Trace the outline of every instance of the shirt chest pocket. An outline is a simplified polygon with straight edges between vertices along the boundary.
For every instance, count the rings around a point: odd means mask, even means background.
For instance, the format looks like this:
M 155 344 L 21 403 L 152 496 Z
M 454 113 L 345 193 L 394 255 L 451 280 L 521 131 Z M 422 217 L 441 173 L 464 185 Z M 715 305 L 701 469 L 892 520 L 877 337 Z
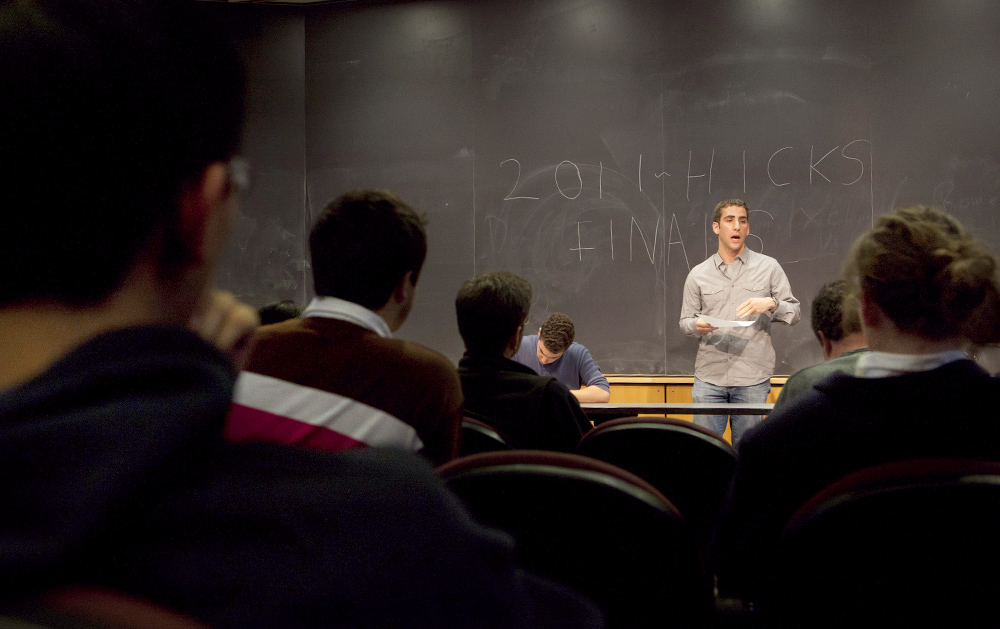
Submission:
M 729 292 L 725 286 L 707 286 L 702 288 L 701 295 L 703 301 L 705 314 L 709 314 L 718 313 L 726 304 Z
M 753 284 L 743 289 L 746 298 L 765 297 L 770 297 L 770 286 L 766 283 L 759 283 L 757 284 Z

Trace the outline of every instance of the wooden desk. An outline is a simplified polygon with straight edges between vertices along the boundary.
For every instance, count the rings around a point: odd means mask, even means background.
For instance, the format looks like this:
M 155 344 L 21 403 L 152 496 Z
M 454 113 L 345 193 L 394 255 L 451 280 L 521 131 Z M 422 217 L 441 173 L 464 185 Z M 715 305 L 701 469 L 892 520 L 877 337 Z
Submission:
M 611 390 L 610 404 L 620 403 L 632 405 L 641 403 L 682 404 L 678 412 L 668 405 L 665 410 L 643 411 L 643 413 L 662 414 L 667 413 L 668 417 L 689 421 L 693 421 L 693 416 L 688 408 L 692 403 L 692 390 L 694 379 L 693 375 L 632 375 L 612 374 L 607 376 Z M 765 402 L 773 404 L 776 400 L 788 376 L 772 376 L 770 380 L 772 387 Z M 729 440 L 730 430 L 728 424 L 723 438 Z M 606 421 L 610 416 L 599 418 L 595 415 L 592 419 Z
M 596 424 L 618 417 L 657 414 L 663 415 L 672 414 L 706 414 L 767 415 L 772 410 L 774 405 L 770 403 L 755 404 L 747 403 L 718 404 L 714 403 L 691 403 L 590 403 L 581 405 L 588 417 Z

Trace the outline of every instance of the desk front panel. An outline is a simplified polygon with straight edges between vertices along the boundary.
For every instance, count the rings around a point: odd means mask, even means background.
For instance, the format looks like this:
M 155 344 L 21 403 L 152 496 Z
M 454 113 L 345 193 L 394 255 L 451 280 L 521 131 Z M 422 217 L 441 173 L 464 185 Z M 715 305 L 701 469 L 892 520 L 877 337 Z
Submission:
M 691 393 L 694 381 L 693 376 L 621 376 L 609 375 L 608 379 L 611 393 L 610 403 L 657 403 L 661 402 L 672 403 L 689 403 L 693 401 Z M 771 390 L 765 402 L 774 404 L 782 387 L 787 380 L 787 376 L 776 376 L 771 378 Z M 666 417 L 687 421 L 693 421 L 693 415 L 683 415 L 671 414 Z M 731 430 L 728 424 L 724 436 L 727 441 L 731 442 Z

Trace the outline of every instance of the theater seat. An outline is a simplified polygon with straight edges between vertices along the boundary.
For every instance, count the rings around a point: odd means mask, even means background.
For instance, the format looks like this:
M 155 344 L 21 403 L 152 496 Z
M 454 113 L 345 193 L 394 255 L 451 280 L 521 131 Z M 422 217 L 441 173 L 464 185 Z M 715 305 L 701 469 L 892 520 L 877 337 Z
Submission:
M 707 544 L 736 466 L 736 452 L 727 442 L 715 433 L 686 421 L 654 417 L 627 417 L 602 423 L 583 437 L 578 447 L 578 453 L 610 463 L 633 473 L 652 484 L 678 508 L 690 525 L 696 537 L 703 546 Z
M 53 590 L 31 600 L 5 606 L 0 612 L 0 629 L 207 629 L 208 626 L 194 619 L 147 600 L 115 590 L 96 586 L 73 586 Z
M 760 601 L 762 613 L 780 626 L 825 627 L 877 626 L 881 627 L 930 626 L 970 627 L 997 626 L 996 604 L 1000 588 L 1000 463 L 962 460 L 915 460 L 881 465 L 853 473 L 822 491 L 796 512 L 785 528 L 765 598 Z
M 460 455 L 465 456 L 485 452 L 511 449 L 510 440 L 498 430 L 484 422 L 470 417 L 463 417 L 461 431 L 461 438 Z
M 622 469 L 584 456 L 535 450 L 515 450 L 480 454 L 459 458 L 438 468 L 441 476 L 481 522 L 508 531 L 517 541 L 517 558 L 524 567 L 562 582 L 588 596 L 607 611 L 610 627 L 700 626 L 706 621 L 710 597 L 699 554 L 679 512 L 650 484 Z

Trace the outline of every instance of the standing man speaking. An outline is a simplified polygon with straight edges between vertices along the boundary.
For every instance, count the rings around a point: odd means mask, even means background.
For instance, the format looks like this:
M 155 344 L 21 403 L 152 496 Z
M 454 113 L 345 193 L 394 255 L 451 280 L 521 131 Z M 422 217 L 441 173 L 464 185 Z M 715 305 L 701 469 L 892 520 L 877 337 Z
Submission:
M 701 337 L 695 364 L 695 379 L 692 394 L 695 403 L 764 403 L 769 392 L 776 357 L 769 336 L 772 321 L 793 325 L 800 319 L 800 303 L 792 294 L 786 275 L 775 259 L 748 249 L 744 241 L 749 234 L 748 208 L 743 200 L 731 199 L 720 202 L 714 210 L 713 231 L 718 235 L 719 245 L 718 252 L 691 270 L 686 280 L 679 323 L 681 331 L 690 336 Z M 732 415 L 732 442 L 735 447 L 743 433 L 761 420 L 762 416 Z M 726 429 L 727 415 L 695 415 L 694 422 L 721 435 Z M 753 324 L 725 326 L 717 320 L 714 326 L 702 317 L 731 322 L 739 320 Z

